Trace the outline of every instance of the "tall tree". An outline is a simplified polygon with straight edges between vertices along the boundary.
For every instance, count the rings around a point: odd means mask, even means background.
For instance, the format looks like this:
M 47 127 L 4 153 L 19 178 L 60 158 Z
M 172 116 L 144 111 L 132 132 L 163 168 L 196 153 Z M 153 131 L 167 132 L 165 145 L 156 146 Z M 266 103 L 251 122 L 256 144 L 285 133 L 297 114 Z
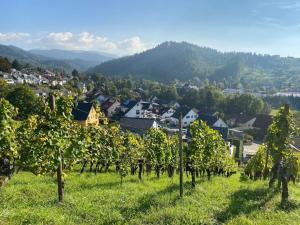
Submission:
M 11 65 L 11 67 L 17 70 L 21 70 L 22 69 L 22 65 L 15 59 L 14 59 Z
M 0 57 L 0 71 L 6 72 L 9 73 L 11 69 L 11 65 L 8 59 L 6 58 Z

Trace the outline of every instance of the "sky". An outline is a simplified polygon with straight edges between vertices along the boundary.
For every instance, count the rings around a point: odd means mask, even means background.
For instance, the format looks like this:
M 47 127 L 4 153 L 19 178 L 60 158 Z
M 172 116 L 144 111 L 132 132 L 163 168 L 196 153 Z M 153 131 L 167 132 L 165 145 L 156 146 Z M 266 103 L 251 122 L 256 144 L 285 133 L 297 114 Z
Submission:
M 2 0 L 1 4 L 0 23 L 0 43 L 14 45 L 26 49 L 34 49 L 38 48 L 47 49 L 56 48 L 60 49 L 100 51 L 120 55 L 127 55 L 143 51 L 165 41 L 185 41 L 202 46 L 211 47 L 223 51 L 241 51 L 300 57 L 300 1 L 292 0 L 50 0 Z

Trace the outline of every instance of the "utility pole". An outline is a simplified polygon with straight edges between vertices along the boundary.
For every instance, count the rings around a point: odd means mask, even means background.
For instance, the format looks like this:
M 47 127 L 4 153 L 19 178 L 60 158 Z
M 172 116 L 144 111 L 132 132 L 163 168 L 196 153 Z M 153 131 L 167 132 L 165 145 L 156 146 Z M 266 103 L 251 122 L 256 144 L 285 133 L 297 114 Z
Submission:
M 60 203 L 62 203 L 64 199 L 64 188 L 63 173 L 62 158 L 60 152 L 59 154 L 59 160 L 57 168 L 57 176 L 58 198 Z M 52 93 L 50 96 L 50 107 L 52 111 L 55 111 L 56 108 L 55 97 Z
M 180 179 L 180 197 L 184 196 L 183 195 L 183 157 L 182 140 L 182 114 L 180 114 L 179 121 L 179 132 L 178 136 L 179 140 L 179 163 Z

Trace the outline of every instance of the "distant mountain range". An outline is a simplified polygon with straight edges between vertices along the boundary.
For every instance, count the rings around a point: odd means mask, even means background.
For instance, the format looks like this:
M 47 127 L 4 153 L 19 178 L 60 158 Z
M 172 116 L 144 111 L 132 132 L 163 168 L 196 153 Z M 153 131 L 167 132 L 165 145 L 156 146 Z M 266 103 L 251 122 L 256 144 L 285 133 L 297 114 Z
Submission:
M 110 60 L 117 57 L 111 54 L 86 51 L 73 51 L 53 49 L 54 50 L 40 50 L 38 49 L 27 51 L 17 47 L 13 46 L 0 45 L 0 56 L 6 57 L 12 60 L 16 59 L 24 64 L 28 63 L 34 66 L 38 66 L 50 69 L 63 70 L 69 72 L 75 69 L 81 71 L 85 71 L 89 68 L 97 65 L 105 61 Z
M 104 62 L 93 68 L 89 69 L 88 73 L 100 73 L 109 76 L 122 76 L 131 75 L 135 77 L 161 81 L 166 82 L 170 82 L 176 79 L 184 81 L 195 78 L 202 80 L 207 79 L 212 82 L 232 84 L 232 86 L 238 86 L 240 84 L 247 88 L 263 87 L 268 88 L 272 87 L 281 88 L 285 86 L 300 86 L 300 59 L 291 57 L 285 57 L 266 55 L 248 53 L 230 52 L 224 53 L 210 48 L 202 47 L 184 42 L 164 42 L 154 48 L 141 53 Z

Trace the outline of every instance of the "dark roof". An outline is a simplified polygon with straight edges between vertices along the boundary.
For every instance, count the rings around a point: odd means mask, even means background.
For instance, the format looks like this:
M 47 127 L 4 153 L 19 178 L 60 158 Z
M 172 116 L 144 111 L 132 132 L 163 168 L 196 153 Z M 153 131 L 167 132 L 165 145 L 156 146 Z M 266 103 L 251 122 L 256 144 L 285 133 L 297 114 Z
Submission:
M 192 109 L 186 106 L 181 106 L 177 109 L 176 109 L 175 113 L 171 116 L 174 118 L 180 119 L 179 118 L 181 113 L 183 118 L 191 109 L 192 111 Z
M 105 111 L 116 102 L 117 102 L 117 100 L 110 98 L 108 99 L 101 104 L 101 108 L 104 112 Z
M 255 123 L 254 121 L 253 127 L 261 129 L 261 130 L 266 132 L 269 126 L 272 122 L 272 116 L 271 116 L 267 114 L 259 114 L 255 116 L 256 118 Z
M 160 107 L 158 114 L 161 115 L 162 115 L 167 112 L 167 111 L 171 109 L 171 107 Z
M 127 108 L 131 108 L 130 109 L 136 105 L 137 103 L 137 101 L 135 100 L 127 100 L 124 102 L 122 102 L 122 106 Z
M 122 117 L 119 122 L 122 129 L 125 130 L 129 130 L 134 133 L 137 133 L 141 135 L 147 130 L 150 129 L 155 121 L 155 119 L 147 118 L 134 118 Z
M 93 104 L 91 103 L 78 103 L 77 106 L 72 109 L 72 113 L 74 120 L 81 121 L 86 120 L 92 107 L 93 107 Z
M 251 116 L 243 114 L 234 114 L 226 116 L 226 120 L 233 119 L 235 119 L 235 123 L 238 124 L 246 123 L 247 122 L 254 118 L 255 118 L 255 116 Z
M 121 103 L 121 106 L 127 108 L 126 111 L 121 113 L 121 116 L 123 116 L 133 108 L 138 102 L 139 101 L 133 100 L 126 100 L 126 101 Z
M 207 123 L 206 124 L 209 126 L 213 126 L 218 120 L 218 117 L 217 116 L 207 115 L 199 114 L 198 117 L 198 119 L 203 121 Z
M 142 109 L 144 110 L 148 110 L 151 104 L 152 103 L 146 102 L 142 102 Z

